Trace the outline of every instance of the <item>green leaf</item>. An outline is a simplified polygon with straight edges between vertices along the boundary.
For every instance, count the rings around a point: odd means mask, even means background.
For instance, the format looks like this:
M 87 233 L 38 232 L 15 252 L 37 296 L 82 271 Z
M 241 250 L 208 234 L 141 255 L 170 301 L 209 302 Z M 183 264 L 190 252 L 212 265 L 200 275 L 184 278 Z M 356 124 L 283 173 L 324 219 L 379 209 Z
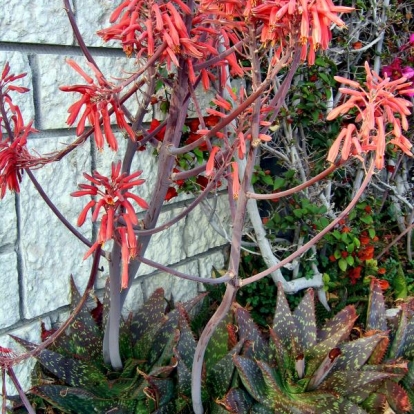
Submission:
M 294 208 L 293 213 L 297 218 L 302 218 L 303 214 L 303 209 L 295 209 Z
M 338 265 L 340 269 L 340 270 L 345 271 L 346 271 L 347 267 L 348 267 L 348 263 L 347 262 L 344 258 L 342 258 L 338 260 Z
M 372 240 L 376 235 L 376 232 L 374 228 L 369 228 L 368 231 L 369 236 Z
M 280 177 L 276 177 L 273 182 L 273 190 L 276 190 L 282 188 L 285 184 L 285 179 L 284 179 Z
M 327 76 L 328 75 L 322 72 L 318 72 L 319 79 L 320 77 L 325 83 L 330 84 L 330 78 Z
M 263 175 L 261 178 L 261 179 L 266 185 L 273 186 L 273 180 L 271 176 L 269 175 Z
M 353 256 L 347 256 L 346 259 L 346 261 L 349 266 L 353 266 L 355 261 Z
M 341 234 L 336 228 L 332 233 L 333 236 L 338 240 L 342 239 L 341 238 Z
M 349 253 L 353 253 L 355 249 L 355 247 L 354 243 L 351 243 L 347 245 L 347 252 Z
M 373 223 L 373 219 L 371 215 L 364 215 L 360 217 L 360 219 L 363 223 L 367 224 L 371 224 Z

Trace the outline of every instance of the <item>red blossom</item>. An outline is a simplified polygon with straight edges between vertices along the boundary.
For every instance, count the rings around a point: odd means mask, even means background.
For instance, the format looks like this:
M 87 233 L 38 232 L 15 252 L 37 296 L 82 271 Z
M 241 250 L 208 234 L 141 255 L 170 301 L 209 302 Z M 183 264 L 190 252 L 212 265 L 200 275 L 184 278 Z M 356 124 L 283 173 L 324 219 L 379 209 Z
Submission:
M 92 221 L 96 221 L 101 211 L 103 211 L 100 227 L 98 234 L 97 240 L 84 256 L 84 260 L 96 249 L 99 244 L 103 245 L 107 241 L 111 239 L 115 240 L 122 246 L 123 252 L 123 266 L 125 266 L 125 250 L 128 250 L 128 257 L 135 257 L 137 250 L 136 239 L 133 226 L 138 224 L 138 220 L 134 209 L 130 201 L 131 200 L 135 201 L 141 208 L 147 209 L 148 205 L 145 200 L 135 194 L 131 193 L 129 190 L 144 183 L 146 181 L 138 178 L 142 173 L 142 171 L 138 171 L 132 174 L 121 173 L 121 161 L 116 164 L 112 162 L 112 171 L 110 177 L 103 176 L 99 172 L 94 171 L 91 177 L 87 172 L 82 175 L 93 184 L 79 184 L 79 190 L 71 194 L 73 197 L 90 196 L 95 198 L 88 202 L 80 214 L 78 220 L 78 226 L 82 226 L 85 221 L 88 212 L 93 208 Z M 125 226 L 119 226 L 119 218 L 125 223 Z M 117 229 L 117 234 L 113 231 Z
M 110 105 L 115 115 L 116 123 L 120 128 L 125 130 L 133 141 L 137 140 L 135 134 L 131 127 L 126 120 L 117 97 L 121 90 L 107 81 L 103 75 L 92 63 L 88 62 L 89 67 L 94 71 L 97 82 L 87 75 L 77 63 L 70 59 L 66 62 L 86 80 L 87 85 L 62 86 L 59 89 L 65 92 L 76 92 L 82 95 L 78 101 L 71 105 L 68 110 L 69 114 L 67 121 L 67 125 L 73 125 L 80 115 L 76 131 L 78 137 L 84 132 L 86 121 L 88 119 L 94 130 L 95 141 L 98 149 L 102 150 L 104 146 L 104 136 L 110 148 L 115 151 L 118 149 L 118 144 L 111 127 L 110 112 Z M 103 133 L 101 127 L 101 122 L 103 126 Z
M 169 201 L 173 198 L 177 196 L 178 194 L 177 190 L 173 187 L 169 187 L 168 189 L 165 197 L 165 201 Z
M 26 76 L 26 73 L 16 75 L 10 72 L 10 66 L 7 62 L 3 69 L 0 80 L 0 103 L 7 118 L 0 117 L 0 200 L 4 197 L 8 188 L 11 191 L 19 192 L 20 188 L 19 184 L 22 179 L 23 170 L 31 165 L 35 159 L 29 152 L 26 146 L 27 142 L 27 138 L 29 134 L 36 131 L 32 126 L 32 121 L 27 125 L 25 125 L 19 106 L 13 104 L 12 98 L 9 92 L 22 93 L 26 92 L 30 89 L 13 84 L 13 82 Z M 9 134 L 3 139 L 3 131 Z
M 150 124 L 150 128 L 148 129 L 148 133 L 150 133 L 154 131 L 161 123 L 160 121 L 154 118 L 151 122 Z M 163 141 L 164 139 L 166 130 L 166 126 L 164 126 L 159 132 L 155 134 L 155 138 L 160 141 Z
M 362 268 L 361 266 L 357 266 L 357 267 L 350 269 L 348 273 L 350 279 L 350 283 L 353 285 L 357 283 L 358 279 L 360 279 L 361 275 Z

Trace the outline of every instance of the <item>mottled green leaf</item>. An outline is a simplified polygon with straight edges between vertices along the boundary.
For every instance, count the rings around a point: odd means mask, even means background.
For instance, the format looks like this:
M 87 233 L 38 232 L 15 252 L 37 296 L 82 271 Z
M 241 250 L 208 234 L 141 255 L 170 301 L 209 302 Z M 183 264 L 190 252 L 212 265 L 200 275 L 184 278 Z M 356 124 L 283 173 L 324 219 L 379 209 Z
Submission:
M 165 311 L 166 305 L 164 297 L 164 289 L 158 288 L 145 303 L 139 311 L 135 314 L 131 324 L 131 334 L 134 342 L 141 340 L 144 335 L 154 331 L 154 327 L 160 326 L 165 320 Z
M 264 379 L 260 369 L 256 363 L 252 360 L 241 356 L 235 355 L 233 359 L 242 381 L 244 385 L 254 399 L 259 402 L 264 403 L 268 399 L 267 392 L 267 387 Z
M 408 325 L 406 311 L 402 309 L 401 315 L 398 327 L 391 345 L 389 354 L 389 358 L 396 359 L 402 356 L 403 348 L 404 350 L 407 331 L 407 323 Z
M 323 341 L 332 336 L 336 336 L 337 332 L 341 332 L 342 334 L 339 341 L 345 340 L 349 335 L 352 329 L 354 323 L 357 318 L 356 310 L 354 306 L 347 306 L 339 312 L 332 318 L 328 320 L 318 333 L 318 340 Z M 345 326 L 348 329 L 344 329 Z
M 387 331 L 387 325 L 385 311 L 385 303 L 381 287 L 377 279 L 372 279 L 371 283 L 367 314 L 366 327 L 367 331 L 372 330 Z
M 234 375 L 235 371 L 235 366 L 233 362 L 233 355 L 239 354 L 243 344 L 243 341 L 240 341 L 232 350 L 228 352 L 226 356 L 219 361 L 213 366 L 207 370 L 207 383 L 209 387 L 211 395 L 215 398 L 222 398 L 228 391 L 232 385 L 232 379 Z
M 254 354 L 255 358 L 262 360 L 267 360 L 269 353 L 269 349 L 268 345 L 264 340 L 260 331 L 258 327 L 247 310 L 243 309 L 245 308 L 238 307 L 235 313 L 238 326 L 239 330 L 239 338 L 242 340 L 247 340 L 254 343 Z
M 276 310 L 273 322 L 273 326 L 272 328 L 276 334 L 282 342 L 283 346 L 289 349 L 293 346 L 298 343 L 298 333 L 296 325 L 287 301 L 281 284 L 279 282 L 278 286 L 277 299 Z
M 108 390 L 107 380 L 104 374 L 97 368 L 93 365 L 82 361 L 64 357 L 62 355 L 46 349 L 40 352 L 36 357 L 36 358 L 46 369 L 72 387 L 78 387 L 91 392 L 100 397 L 105 397 L 110 395 L 111 390 Z M 36 345 L 19 338 L 13 336 L 13 339 L 28 350 L 32 350 L 36 348 Z
M 81 414 L 102 413 L 109 412 L 129 414 L 134 412 L 135 403 L 132 401 L 126 401 L 122 404 L 112 400 L 106 400 L 97 398 L 96 396 L 82 389 L 56 385 L 46 385 L 32 388 L 30 393 L 40 396 L 57 408 L 66 413 L 75 414 Z
M 253 399 L 243 390 L 239 388 L 232 388 L 219 403 L 226 407 L 228 412 L 240 414 L 249 414 L 253 403 Z
M 335 371 L 323 382 L 319 388 L 319 390 L 324 390 L 336 393 L 350 399 L 356 403 L 360 403 L 367 398 L 369 394 L 373 392 L 378 388 L 382 381 L 392 376 L 392 374 L 375 371 Z
M 406 392 L 400 385 L 393 381 L 386 381 L 383 386 L 381 390 L 386 394 L 387 401 L 392 409 L 397 413 L 402 412 L 409 412 L 412 408 L 410 403 L 409 398 Z
M 293 317 L 298 331 L 298 343 L 302 352 L 309 347 L 314 345 L 316 342 L 316 321 L 315 314 L 314 297 L 314 293 L 313 289 L 308 289 L 308 290 L 297 307 L 293 313 Z
M 348 337 L 350 332 L 357 317 L 356 315 L 355 308 L 351 306 L 347 306 L 326 324 L 321 335 L 322 341 L 305 351 L 305 357 L 306 365 L 305 370 L 307 378 L 313 375 L 313 374 L 320 365 L 327 355 L 329 355 L 330 351 L 337 347 L 341 340 Z
M 228 347 L 228 342 L 229 336 L 228 332 L 227 325 L 232 322 L 232 318 L 229 313 L 223 320 L 221 320 L 211 337 L 205 352 L 205 358 L 206 369 L 209 370 L 214 364 L 225 356 L 226 356 L 229 350 Z
M 408 322 L 406 328 L 406 332 L 405 339 L 402 352 L 403 357 L 412 360 L 414 359 L 414 317 L 411 317 Z
M 360 369 L 364 365 L 371 355 L 373 351 L 379 342 L 382 338 L 384 334 L 380 333 L 372 336 L 360 338 L 356 340 L 349 342 L 345 343 L 340 346 L 342 355 L 338 359 L 335 366 L 334 370 L 340 370 L 355 371 Z
M 328 353 L 314 372 L 311 377 L 307 385 L 307 390 L 310 391 L 317 389 L 322 382 L 331 371 L 341 353 L 339 348 L 334 348 Z

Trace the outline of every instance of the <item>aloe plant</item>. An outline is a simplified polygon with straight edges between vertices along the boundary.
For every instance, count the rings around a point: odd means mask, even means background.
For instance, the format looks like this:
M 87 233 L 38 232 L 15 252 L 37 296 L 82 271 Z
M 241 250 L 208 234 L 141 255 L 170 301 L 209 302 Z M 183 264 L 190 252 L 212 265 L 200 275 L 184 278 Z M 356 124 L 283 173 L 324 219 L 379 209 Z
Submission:
M 237 305 L 234 311 L 237 328 L 237 335 L 231 358 L 238 375 L 225 375 L 229 382 L 221 388 L 221 396 L 217 395 L 217 401 L 226 412 L 239 413 L 278 413 L 282 414 L 319 413 L 382 413 L 388 407 L 399 413 L 408 412 L 410 408 L 407 391 L 397 384 L 404 377 L 408 381 L 414 378 L 405 361 L 395 359 L 412 351 L 410 346 L 402 346 L 398 339 L 394 348 L 399 352 L 390 350 L 393 359 L 383 360 L 389 338 L 384 317 L 369 312 L 369 333 L 355 340 L 349 338 L 357 317 L 354 306 L 346 307 L 319 329 L 316 323 L 314 305 L 314 294 L 311 289 L 307 292 L 296 309 L 291 311 L 281 286 L 279 285 L 276 310 L 273 324 L 269 330 L 269 340 L 265 339 L 247 311 Z M 371 302 L 372 310 L 378 304 L 374 298 Z M 230 359 L 227 355 L 221 360 L 223 364 Z M 379 292 L 376 288 L 373 295 Z
M 35 379 L 36 385 L 29 391 L 32 397 L 43 400 L 64 413 L 80 414 L 101 413 L 180 413 L 188 412 L 189 401 L 179 396 L 181 388 L 185 387 L 188 375 L 185 371 L 187 365 L 191 367 L 189 360 L 194 352 L 189 344 L 191 331 L 189 327 L 188 313 L 205 295 L 203 294 L 184 304 L 178 304 L 174 310 L 167 312 L 163 289 L 157 289 L 141 309 L 122 324 L 120 346 L 124 368 L 120 371 L 114 371 L 104 363 L 102 355 L 103 332 L 101 326 L 88 309 L 83 309 L 76 318 L 65 335 L 60 336 L 52 348 L 41 351 L 36 358 L 43 370 L 37 369 L 38 375 Z M 27 350 L 34 349 L 36 345 L 16 337 L 13 338 Z M 72 281 L 72 303 L 78 303 L 79 294 Z M 104 297 L 103 318 L 107 318 L 107 301 Z M 178 382 L 174 377 L 177 370 Z
M 265 337 L 247 310 L 235 303 L 232 310 L 216 329 L 206 350 L 202 387 L 202 400 L 207 412 L 213 414 L 236 413 L 277 414 L 344 413 L 408 413 L 414 401 L 414 320 L 404 305 L 394 330 L 387 327 L 384 298 L 378 282 L 373 279 L 368 305 L 366 325 L 359 338 L 351 341 L 350 334 L 358 317 L 354 306 L 347 306 L 318 329 L 315 314 L 314 294 L 312 290 L 307 291 L 297 308 L 291 311 L 281 286 L 278 287 L 277 303 L 273 323 Z M 189 312 L 205 295 L 199 296 L 167 313 L 163 289 L 158 289 L 137 313 L 122 324 L 120 347 L 124 367 L 122 371 L 115 372 L 105 365 L 101 352 L 103 335 L 100 325 L 87 309 L 82 310 L 67 333 L 56 341 L 53 349 L 44 350 L 38 356 L 39 362 L 48 374 L 41 375 L 30 392 L 65 413 L 117 412 L 122 413 L 191 413 L 191 371 L 197 340 L 191 328 Z M 36 346 L 15 337 L 28 350 Z M 75 304 L 79 294 L 73 284 L 73 300 Z M 104 298 L 103 320 L 107 317 L 107 302 Z

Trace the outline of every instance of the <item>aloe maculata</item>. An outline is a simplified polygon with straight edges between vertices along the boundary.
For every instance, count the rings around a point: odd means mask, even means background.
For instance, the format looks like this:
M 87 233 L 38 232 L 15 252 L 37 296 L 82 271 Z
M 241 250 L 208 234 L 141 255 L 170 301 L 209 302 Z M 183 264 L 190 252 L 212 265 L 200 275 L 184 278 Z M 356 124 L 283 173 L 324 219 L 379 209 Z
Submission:
M 190 370 L 195 347 L 195 341 L 189 325 L 188 312 L 206 295 L 202 294 L 187 303 L 177 305 L 173 311 L 166 312 L 167 303 L 162 289 L 158 289 L 136 314 L 124 321 L 121 331 L 120 349 L 124 367 L 121 371 L 114 371 L 104 363 L 102 355 L 103 331 L 90 312 L 83 308 L 66 334 L 59 337 L 52 348 L 41 351 L 37 358 L 43 370 L 37 369 L 38 377 L 34 379 L 37 384 L 29 391 L 35 401 L 43 400 L 64 413 L 83 414 L 95 413 L 190 413 L 189 401 L 186 395 L 190 395 Z M 14 337 L 17 342 L 29 350 L 37 346 L 24 340 Z M 79 298 L 79 293 L 73 284 L 72 291 L 72 303 L 76 304 Z M 108 303 L 104 298 L 103 311 L 103 318 L 107 319 Z
M 339 413 L 381 413 L 391 407 L 396 414 L 410 411 L 407 393 L 397 382 L 403 378 L 406 382 L 414 379 L 413 370 L 408 371 L 407 363 L 396 358 L 411 352 L 414 345 L 401 347 L 398 339 L 401 323 L 393 343 L 398 344 L 390 350 L 390 359 L 383 361 L 389 338 L 385 320 L 385 306 L 383 316 L 373 314 L 378 304 L 375 298 L 371 300 L 371 310 L 369 314 L 369 330 L 361 338 L 351 341 L 349 337 L 357 317 L 354 306 L 346 307 L 319 329 L 316 324 L 313 290 L 307 292 L 293 313 L 290 309 L 282 289 L 279 285 L 276 311 L 273 324 L 269 331 L 269 339 L 265 340 L 247 311 L 237 305 L 234 311 L 237 328 L 232 334 L 233 350 L 223 357 L 213 370 L 207 370 L 207 376 L 218 403 L 224 408 L 222 412 L 242 413 Z M 377 287 L 371 295 L 378 295 Z M 212 355 L 206 355 L 207 364 Z

